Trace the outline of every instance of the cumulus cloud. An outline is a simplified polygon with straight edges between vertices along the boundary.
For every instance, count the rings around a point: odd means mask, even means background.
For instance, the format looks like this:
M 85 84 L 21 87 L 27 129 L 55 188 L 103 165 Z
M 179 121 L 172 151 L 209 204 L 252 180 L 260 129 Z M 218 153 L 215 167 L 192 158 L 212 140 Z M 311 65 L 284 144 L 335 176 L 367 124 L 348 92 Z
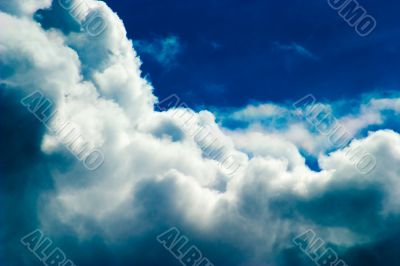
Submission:
M 20 245 L 17 239 L 39 226 L 79 265 L 174 265 L 178 262 L 156 242 L 156 236 L 172 225 L 178 227 L 195 242 L 206 256 L 217 265 L 308 265 L 290 239 L 306 228 L 314 228 L 328 242 L 342 252 L 349 265 L 381 265 L 398 254 L 389 244 L 399 235 L 400 191 L 399 187 L 400 135 L 393 130 L 383 129 L 362 135 L 363 129 L 372 125 L 384 125 L 388 110 L 398 113 L 398 98 L 374 98 L 360 104 L 359 111 L 338 117 L 355 138 L 349 145 L 335 149 L 325 143 L 326 139 L 298 117 L 291 106 L 267 103 L 243 108 L 222 115 L 223 119 L 241 120 L 247 123 L 244 128 L 227 128 L 217 122 L 216 116 L 207 110 L 192 112 L 191 121 L 175 113 L 180 107 L 160 112 L 153 109 L 158 101 L 150 85 L 141 77 L 140 62 L 121 20 L 104 2 L 87 0 L 89 9 L 85 16 L 97 11 L 107 25 L 105 31 L 95 38 L 82 28 L 66 30 L 50 23 L 45 27 L 34 19 L 33 12 L 51 5 L 48 1 L 29 2 L 20 0 L 12 3 L 1 1 L 0 24 L 5 26 L 0 32 L 0 77 L 2 118 L 0 125 L 2 134 L 1 171 L 2 179 L 1 198 L 7 214 L 3 216 L 1 236 L 3 243 L 0 260 L 5 265 L 32 265 L 36 258 Z M 55 103 L 56 114 L 78 126 L 84 138 L 104 152 L 104 164 L 95 171 L 88 171 L 66 150 L 59 141 L 18 102 L 34 90 L 40 90 Z M 243 170 L 232 176 L 223 171 L 217 159 L 206 155 L 196 135 L 182 127 L 209 128 L 227 150 L 241 160 Z M 377 166 L 367 175 L 360 174 L 345 154 L 354 146 L 360 146 L 377 159 Z M 150 50 L 165 53 L 160 60 L 170 62 L 177 52 L 171 57 L 169 48 L 177 39 L 152 46 Z M 376 247 L 387 248 L 385 258 L 378 256 L 368 262 L 359 257 Z M 304 149 L 318 160 L 320 171 L 310 169 L 303 154 Z M 43 16 L 54 16 L 67 10 L 55 8 L 57 1 Z M 332 111 L 339 105 L 326 103 Z M 60 18 L 68 20 L 72 14 Z

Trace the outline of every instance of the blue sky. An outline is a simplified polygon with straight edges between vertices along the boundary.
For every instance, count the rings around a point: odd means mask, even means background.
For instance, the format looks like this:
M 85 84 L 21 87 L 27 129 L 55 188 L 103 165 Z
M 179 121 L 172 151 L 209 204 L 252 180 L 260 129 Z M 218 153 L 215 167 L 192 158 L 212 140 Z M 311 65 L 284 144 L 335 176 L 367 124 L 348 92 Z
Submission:
M 174 55 L 174 66 L 169 67 L 162 64 L 149 54 L 137 50 L 143 62 L 142 69 L 154 85 L 156 93 L 161 99 L 172 93 L 178 93 L 189 105 L 238 106 L 243 105 L 251 101 L 283 101 L 300 98 L 307 93 L 312 93 L 318 97 L 332 100 L 348 97 L 356 97 L 362 93 L 379 90 L 397 90 L 400 84 L 398 70 L 400 66 L 400 29 L 398 23 L 399 2 L 394 0 L 379 2 L 366 0 L 361 2 L 367 11 L 376 18 L 377 26 L 373 33 L 366 37 L 361 37 L 328 5 L 327 1 L 274 1 L 256 0 L 252 1 L 216 1 L 212 0 L 198 1 L 171 0 L 163 1 L 106 1 L 124 21 L 130 38 L 155 42 L 159 39 L 173 37 L 178 39 L 180 52 Z

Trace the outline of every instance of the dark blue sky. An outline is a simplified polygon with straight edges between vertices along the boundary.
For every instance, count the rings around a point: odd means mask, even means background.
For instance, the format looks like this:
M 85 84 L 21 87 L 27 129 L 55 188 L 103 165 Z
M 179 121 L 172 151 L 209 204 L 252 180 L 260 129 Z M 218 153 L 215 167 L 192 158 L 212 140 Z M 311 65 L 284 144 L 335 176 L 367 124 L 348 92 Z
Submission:
M 279 102 L 298 99 L 308 93 L 312 93 L 319 98 L 334 99 L 345 97 L 356 97 L 362 93 L 380 89 L 391 90 L 399 90 L 400 50 L 400 31 L 398 20 L 399 2 L 394 0 L 376 1 L 362 0 L 358 2 L 377 20 L 377 27 L 373 33 L 366 37 L 361 37 L 332 9 L 325 0 L 302 1 L 296 0 L 279 1 L 259 0 L 248 1 L 216 0 L 193 1 L 183 0 L 148 0 L 122 1 L 106 0 L 124 21 L 130 39 L 150 42 L 173 36 L 179 41 L 180 48 L 170 65 L 161 64 L 152 56 L 137 49 L 143 61 L 142 69 L 152 82 L 160 99 L 177 92 L 190 106 L 208 105 L 219 106 L 240 106 L 253 101 L 275 101 Z

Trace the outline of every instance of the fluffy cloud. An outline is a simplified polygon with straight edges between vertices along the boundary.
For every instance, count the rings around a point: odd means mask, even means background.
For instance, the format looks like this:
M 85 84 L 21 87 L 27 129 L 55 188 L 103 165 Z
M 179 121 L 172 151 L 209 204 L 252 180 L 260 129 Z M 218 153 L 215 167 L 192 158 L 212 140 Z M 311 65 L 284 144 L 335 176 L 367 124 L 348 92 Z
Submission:
M 394 258 L 396 253 L 388 246 L 399 233 L 400 193 L 399 185 L 400 135 L 393 130 L 381 130 L 364 135 L 362 131 L 372 125 L 384 125 L 387 110 L 399 113 L 398 98 L 374 98 L 360 104 L 360 109 L 350 115 L 340 115 L 338 120 L 347 127 L 355 139 L 348 146 L 338 149 L 326 144 L 326 139 L 298 117 L 290 106 L 269 104 L 250 106 L 221 115 L 223 119 L 241 120 L 247 123 L 242 129 L 228 129 L 217 123 L 214 115 L 206 110 L 197 113 L 189 110 L 192 119 L 176 114 L 188 109 L 180 107 L 161 112 L 155 111 L 153 105 L 158 102 L 149 84 L 141 76 L 140 63 L 120 19 L 102 2 L 87 0 L 89 10 L 76 22 L 83 23 L 89 14 L 98 13 L 108 26 L 103 33 L 95 37 L 83 28 L 60 29 L 57 25 L 44 25 L 33 19 L 35 10 L 49 7 L 49 1 L 21 1 L 10 3 L 1 0 L 0 24 L 5 26 L 0 32 L 0 76 L 2 116 L 1 131 L 9 141 L 3 141 L 2 162 L 2 200 L 6 210 L 1 237 L 5 247 L 1 249 L 0 261 L 7 265 L 31 265 L 35 257 L 22 249 L 17 240 L 33 227 L 41 227 L 71 256 L 77 265 L 153 265 L 178 263 L 155 241 L 155 236 L 170 226 L 180 227 L 216 265 L 303 265 L 300 252 L 292 245 L 291 238 L 303 230 L 311 227 L 342 252 L 350 265 L 382 265 L 384 258 L 379 256 L 367 263 L 359 257 L 371 247 L 387 248 L 387 259 Z M 41 124 L 18 102 L 34 90 L 41 90 L 53 103 L 58 116 L 77 125 L 83 138 L 102 150 L 105 157 L 104 164 L 95 171 L 88 171 L 65 149 L 55 136 Z M 243 169 L 231 176 L 223 170 L 218 159 L 208 155 L 198 133 L 205 128 L 219 141 L 213 143 L 216 149 L 223 145 L 227 153 L 239 158 Z M 358 172 L 346 154 L 354 146 L 361 147 L 377 159 L 376 168 L 366 176 Z M 65 12 L 64 20 L 75 19 L 56 2 L 41 16 L 53 16 Z M 307 163 L 303 151 L 308 152 L 318 160 L 320 171 L 311 170 Z M 14 214 L 13 205 L 27 212 Z M 331 103 L 328 108 L 335 110 L 340 105 Z

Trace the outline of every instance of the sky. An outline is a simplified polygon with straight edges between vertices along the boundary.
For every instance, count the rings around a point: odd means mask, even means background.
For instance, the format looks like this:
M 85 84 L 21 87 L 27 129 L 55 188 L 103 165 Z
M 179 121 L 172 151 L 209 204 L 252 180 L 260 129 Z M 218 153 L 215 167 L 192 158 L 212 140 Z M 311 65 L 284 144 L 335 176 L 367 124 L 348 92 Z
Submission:
M 50 265 L 67 266 L 161 265 L 210 266 L 364 266 L 399 265 L 400 215 L 400 100 L 398 71 L 399 67 L 399 27 L 396 10 L 400 5 L 397 1 L 283 1 L 184 1 L 0 0 L 0 108 L 0 266 Z M 377 24 L 363 35 L 361 23 L 365 18 Z M 346 15 L 342 9 L 349 3 L 355 7 L 353 15 Z
M 130 38 L 159 44 L 164 40 L 174 40 L 176 50 L 171 51 L 171 59 L 162 64 L 154 54 L 141 49 L 138 43 L 137 51 L 143 62 L 142 69 L 154 85 L 156 94 L 161 98 L 177 92 L 189 105 L 233 106 L 238 107 L 253 101 L 268 101 L 283 102 L 289 100 L 296 100 L 308 93 L 312 93 L 318 97 L 333 100 L 349 97 L 356 97 L 363 93 L 381 90 L 395 90 L 399 87 L 398 70 L 400 62 L 399 53 L 400 43 L 397 11 L 400 5 L 397 1 L 386 0 L 382 2 L 363 0 L 361 5 L 372 14 L 377 21 L 377 26 L 372 35 L 361 37 L 329 6 L 327 1 L 268 1 L 264 0 L 242 1 L 217 1 L 213 0 L 197 1 L 116 1 L 108 0 L 108 4 L 123 19 Z

